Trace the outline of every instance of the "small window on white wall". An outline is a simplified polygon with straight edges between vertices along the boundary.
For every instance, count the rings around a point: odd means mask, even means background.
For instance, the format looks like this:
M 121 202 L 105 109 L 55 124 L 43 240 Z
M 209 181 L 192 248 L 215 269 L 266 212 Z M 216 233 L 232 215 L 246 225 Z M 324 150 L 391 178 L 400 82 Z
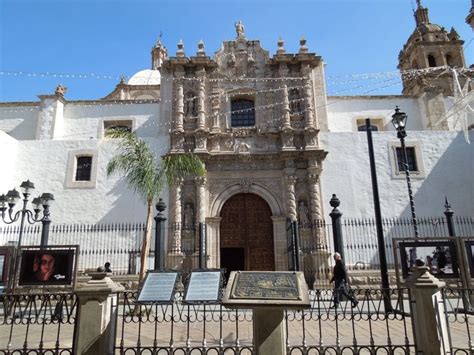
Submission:
M 119 129 L 124 130 L 130 132 L 132 132 L 133 128 L 133 121 L 131 120 L 107 120 L 103 121 L 103 134 L 104 138 L 109 136 L 111 131 L 115 129 Z
M 425 176 L 423 161 L 422 156 L 421 146 L 420 142 L 416 141 L 410 141 L 406 143 L 406 151 L 408 170 L 411 176 L 415 178 L 424 178 Z M 397 178 L 405 178 L 405 168 L 403 155 L 403 151 L 400 145 L 400 142 L 389 142 L 390 159 L 391 163 L 392 173 L 392 177 Z
M 384 122 L 382 118 L 371 118 L 371 123 L 372 131 L 383 131 L 384 126 Z M 366 118 L 358 118 L 360 119 L 356 119 L 356 130 L 359 131 L 367 131 Z
M 74 150 L 69 152 L 66 179 L 66 188 L 96 188 L 98 155 L 97 150 L 81 149 L 83 150 Z
M 90 181 L 91 179 L 91 173 L 93 158 L 92 156 L 77 156 L 76 158 L 75 181 Z

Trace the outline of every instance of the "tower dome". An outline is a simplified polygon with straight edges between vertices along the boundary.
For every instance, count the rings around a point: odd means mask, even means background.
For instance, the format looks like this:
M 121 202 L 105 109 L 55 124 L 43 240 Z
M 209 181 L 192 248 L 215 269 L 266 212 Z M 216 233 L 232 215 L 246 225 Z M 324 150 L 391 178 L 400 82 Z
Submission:
M 161 75 L 159 70 L 147 69 L 140 71 L 136 73 L 131 77 L 130 78 L 127 83 L 129 85 L 160 85 L 161 79 Z

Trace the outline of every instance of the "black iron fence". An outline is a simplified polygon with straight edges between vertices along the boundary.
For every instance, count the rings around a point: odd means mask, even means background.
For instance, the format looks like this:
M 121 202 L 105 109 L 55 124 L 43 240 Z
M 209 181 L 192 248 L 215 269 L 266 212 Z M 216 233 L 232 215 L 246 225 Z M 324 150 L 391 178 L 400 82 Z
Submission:
M 73 344 L 77 307 L 77 297 L 72 293 L 54 293 L 47 292 L 40 294 L 16 294 L 0 295 L 0 354 L 73 354 Z
M 339 354 L 344 353 L 361 354 L 365 353 L 404 354 L 415 353 L 413 334 L 410 318 L 408 290 L 391 289 L 388 296 L 391 300 L 392 310 L 388 312 L 384 309 L 383 293 L 379 290 L 354 290 L 353 294 L 360 303 L 353 309 L 350 302 L 342 302 L 340 308 L 332 309 L 333 290 L 318 290 L 310 292 L 311 308 L 303 311 L 293 311 L 289 310 L 285 312 L 286 343 L 288 354 Z M 252 311 L 243 309 L 228 309 L 221 305 L 205 305 L 195 306 L 182 304 L 182 294 L 177 294 L 174 303 L 170 305 L 135 305 L 137 292 L 119 293 L 116 349 L 116 353 L 151 354 L 253 354 Z
M 474 354 L 474 289 L 460 289 L 446 288 L 442 290 L 442 299 L 444 306 L 445 314 L 440 316 L 445 316 L 448 330 L 448 337 L 447 342 L 452 354 L 458 355 L 462 354 L 469 355 Z
M 119 274 L 136 274 L 138 270 L 139 256 L 145 225 L 144 223 L 118 223 L 116 224 L 51 225 L 49 239 L 49 244 L 80 244 L 79 271 L 85 271 L 95 269 L 107 261 L 111 263 L 114 273 Z M 299 246 L 301 251 L 300 260 L 302 270 L 307 270 L 308 277 L 312 277 L 325 279 L 329 277 L 332 259 L 328 256 L 334 251 L 332 225 L 324 220 L 299 226 Z M 379 264 L 375 219 L 360 219 L 342 218 L 343 242 L 346 266 L 350 269 L 379 269 Z M 392 269 L 395 265 L 392 243 L 393 238 L 409 237 L 413 235 L 413 227 L 411 219 L 390 218 L 382 220 L 388 266 Z M 445 217 L 419 218 L 418 225 L 420 237 L 448 237 L 448 228 Z M 181 249 L 184 255 L 197 257 L 199 239 L 197 230 L 188 226 L 182 229 Z M 454 224 L 457 236 L 474 236 L 474 217 L 454 217 Z M 19 226 L 0 226 L 0 245 L 14 244 L 18 241 Z M 38 245 L 41 237 L 41 226 L 25 226 L 22 245 Z M 167 226 L 168 238 L 179 225 Z M 152 268 L 154 258 L 153 243 L 149 263 Z

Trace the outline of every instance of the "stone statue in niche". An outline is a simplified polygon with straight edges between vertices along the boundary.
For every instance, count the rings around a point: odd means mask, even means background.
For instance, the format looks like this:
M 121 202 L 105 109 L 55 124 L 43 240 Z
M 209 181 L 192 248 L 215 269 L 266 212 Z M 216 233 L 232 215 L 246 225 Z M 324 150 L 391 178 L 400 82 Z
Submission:
M 309 225 L 309 211 L 307 206 L 305 202 L 304 201 L 300 201 L 298 207 L 298 220 L 301 227 L 308 227 Z
M 55 91 L 55 95 L 64 96 L 64 95 L 67 91 L 67 87 L 66 87 L 61 84 L 59 84 L 56 89 Z
M 194 228 L 194 209 L 192 204 L 191 203 L 187 203 L 185 204 L 184 215 L 184 228 L 185 230 L 189 230 Z
M 245 35 L 245 29 L 243 24 L 241 20 L 239 20 L 239 21 L 235 23 L 235 28 L 237 36 L 238 37 L 244 37 Z

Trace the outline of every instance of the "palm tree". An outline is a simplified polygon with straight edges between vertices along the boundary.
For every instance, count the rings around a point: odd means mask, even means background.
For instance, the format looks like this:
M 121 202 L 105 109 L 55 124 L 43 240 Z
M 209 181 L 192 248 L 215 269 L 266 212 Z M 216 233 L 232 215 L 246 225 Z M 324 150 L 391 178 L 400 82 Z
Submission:
M 171 185 L 179 179 L 195 175 L 201 176 L 205 174 L 204 164 L 197 156 L 190 153 L 175 155 L 169 155 L 162 158 L 160 163 L 157 162 L 157 157 L 146 142 L 141 139 L 135 134 L 122 129 L 114 129 L 109 132 L 107 137 L 114 138 L 120 138 L 119 148 L 119 153 L 110 160 L 107 165 L 107 176 L 119 173 L 123 175 L 127 182 L 129 188 L 133 189 L 147 203 L 147 214 L 145 232 L 143 238 L 141 253 L 140 258 L 141 264 L 139 278 L 139 282 L 142 282 L 146 272 L 147 258 L 150 247 L 152 227 L 153 206 L 154 202 L 161 192 L 166 184 Z

